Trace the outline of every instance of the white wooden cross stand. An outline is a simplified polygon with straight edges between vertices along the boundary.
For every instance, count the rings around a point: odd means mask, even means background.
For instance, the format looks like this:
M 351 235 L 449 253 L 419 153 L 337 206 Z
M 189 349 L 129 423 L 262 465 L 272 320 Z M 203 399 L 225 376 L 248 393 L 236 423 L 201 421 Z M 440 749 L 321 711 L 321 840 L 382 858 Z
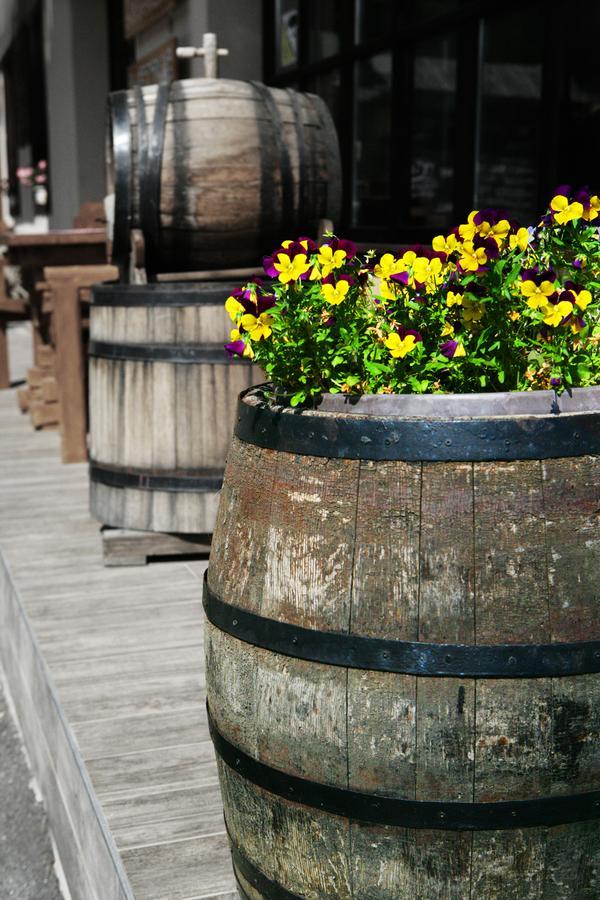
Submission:
M 177 57 L 188 59 L 201 56 L 204 57 L 204 74 L 206 78 L 216 79 L 218 76 L 218 57 L 228 55 L 230 51 L 217 47 L 217 35 L 214 33 L 205 33 L 203 36 L 203 43 L 202 47 L 177 47 L 176 52 Z

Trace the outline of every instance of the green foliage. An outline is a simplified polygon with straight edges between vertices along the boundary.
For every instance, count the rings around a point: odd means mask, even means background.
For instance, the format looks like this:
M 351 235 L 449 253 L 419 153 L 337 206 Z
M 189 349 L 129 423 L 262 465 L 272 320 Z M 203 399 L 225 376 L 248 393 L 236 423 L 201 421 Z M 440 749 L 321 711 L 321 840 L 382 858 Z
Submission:
M 228 348 L 231 354 L 252 356 L 294 407 L 325 393 L 422 393 L 544 389 L 551 387 L 561 390 L 600 383 L 600 200 L 581 191 L 573 198 L 558 193 L 537 228 L 521 229 L 498 210 L 477 211 L 449 235 L 435 238 L 431 248 L 416 247 L 376 259 L 372 250 L 361 260 L 353 243 L 329 235 L 319 247 L 307 239 L 286 242 L 264 262 L 270 281 L 252 282 L 233 294 L 225 304 L 235 325 Z

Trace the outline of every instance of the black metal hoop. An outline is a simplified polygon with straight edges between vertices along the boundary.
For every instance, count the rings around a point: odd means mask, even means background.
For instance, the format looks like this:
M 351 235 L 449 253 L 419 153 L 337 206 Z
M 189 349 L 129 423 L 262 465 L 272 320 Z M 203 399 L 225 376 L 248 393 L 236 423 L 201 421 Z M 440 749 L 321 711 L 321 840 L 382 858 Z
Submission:
M 118 91 L 109 96 L 110 139 L 112 144 L 113 176 L 114 181 L 115 201 L 111 259 L 113 263 L 118 266 L 123 278 L 127 276 L 129 264 L 131 222 L 132 210 L 131 131 L 130 125 L 128 91 Z
M 269 878 L 247 858 L 233 839 L 229 828 L 225 820 L 225 825 L 229 841 L 236 880 L 239 890 L 243 897 L 247 899 L 247 895 L 238 877 L 238 871 L 250 885 L 268 900 L 303 900 L 299 896 L 288 891 L 278 883 Z
M 254 388 L 240 395 L 235 435 L 241 440 L 259 447 L 293 454 L 332 458 L 375 460 L 432 461 L 490 461 L 571 457 L 600 454 L 600 411 L 551 414 L 446 419 L 324 414 L 310 410 L 294 411 L 262 402 L 248 404 L 244 399 Z
M 118 360 L 161 362 L 168 362 L 183 364 L 242 365 L 251 365 L 250 360 L 237 357 L 232 360 L 229 359 L 222 344 L 189 345 L 131 344 L 116 344 L 111 342 L 95 341 L 90 341 L 88 353 L 90 357 Z
M 193 472 L 188 473 L 184 472 L 155 471 L 127 469 L 91 462 L 89 470 L 90 481 L 112 487 L 171 492 L 218 492 L 222 486 L 222 472 L 217 471 Z
M 480 645 L 444 644 L 383 639 L 351 634 L 310 629 L 258 615 L 224 601 L 210 590 L 205 572 L 203 602 L 207 617 L 212 624 L 239 640 L 286 656 L 333 666 L 408 674 L 423 677 L 442 677 L 488 679 L 556 678 L 600 672 L 600 641 L 524 645 L 520 644 Z
M 240 283 L 231 281 L 217 282 L 212 281 L 204 283 L 166 282 L 142 285 L 126 285 L 114 283 L 102 283 L 93 286 L 93 305 L 97 307 L 138 307 L 149 308 L 164 307 L 168 308 L 213 305 L 223 306 L 226 299 L 233 289 L 238 288 Z
M 207 705 L 209 727 L 216 753 L 237 774 L 256 785 L 287 800 L 347 818 L 382 825 L 419 829 L 436 829 L 454 831 L 485 831 L 558 825 L 600 819 L 600 790 L 575 794 L 536 798 L 524 800 L 472 803 L 452 801 L 424 801 L 408 800 L 376 795 L 335 787 L 289 774 L 258 761 L 227 740 L 217 728 Z
M 149 278 L 154 279 L 159 267 L 160 205 L 160 183 L 167 111 L 169 100 L 170 82 L 161 82 L 157 87 L 154 115 L 151 130 L 148 129 L 143 93 L 139 85 L 135 90 L 138 124 L 139 170 L 139 197 L 140 226 L 144 235 L 145 247 L 145 266 Z

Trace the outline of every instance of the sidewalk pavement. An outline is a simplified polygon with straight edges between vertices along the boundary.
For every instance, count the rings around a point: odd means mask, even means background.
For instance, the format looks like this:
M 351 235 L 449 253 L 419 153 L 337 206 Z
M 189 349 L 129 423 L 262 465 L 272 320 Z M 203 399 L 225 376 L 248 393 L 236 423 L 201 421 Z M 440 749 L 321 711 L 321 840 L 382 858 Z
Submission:
M 44 808 L 37 800 L 30 786 L 31 773 L 28 767 L 17 732 L 4 696 L 0 688 L 0 900 L 64 900 L 54 870 L 54 860 Z

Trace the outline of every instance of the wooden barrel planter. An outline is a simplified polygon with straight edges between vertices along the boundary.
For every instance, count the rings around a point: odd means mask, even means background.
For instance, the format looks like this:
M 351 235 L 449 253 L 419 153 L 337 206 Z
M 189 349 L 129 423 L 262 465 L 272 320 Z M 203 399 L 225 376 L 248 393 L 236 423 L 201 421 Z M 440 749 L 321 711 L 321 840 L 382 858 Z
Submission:
M 600 387 L 557 397 L 551 392 L 470 396 L 366 397 L 353 404 L 331 395 L 314 411 L 269 407 L 258 388 L 243 395 L 226 470 L 205 589 L 208 714 L 219 766 L 226 822 L 241 895 L 250 898 L 369 898 L 373 900 L 495 898 L 591 898 L 600 896 Z
M 175 283 L 144 285 L 101 284 L 94 287 L 90 318 L 90 447 L 91 511 L 102 523 L 120 528 L 202 535 L 213 530 L 222 478 L 239 392 L 259 379 L 247 361 L 230 364 L 223 346 L 229 337 L 230 322 L 222 304 L 235 285 L 217 282 L 193 284 Z
M 223 269 L 250 266 L 285 239 L 302 234 L 316 235 L 320 219 L 339 219 L 341 197 L 341 172 L 338 142 L 332 119 L 324 102 L 315 95 L 267 87 L 259 83 L 217 79 L 194 79 L 112 93 L 109 100 L 107 147 L 108 192 L 115 194 L 113 259 L 129 254 L 131 228 L 141 228 L 146 242 L 146 262 L 155 272 Z

